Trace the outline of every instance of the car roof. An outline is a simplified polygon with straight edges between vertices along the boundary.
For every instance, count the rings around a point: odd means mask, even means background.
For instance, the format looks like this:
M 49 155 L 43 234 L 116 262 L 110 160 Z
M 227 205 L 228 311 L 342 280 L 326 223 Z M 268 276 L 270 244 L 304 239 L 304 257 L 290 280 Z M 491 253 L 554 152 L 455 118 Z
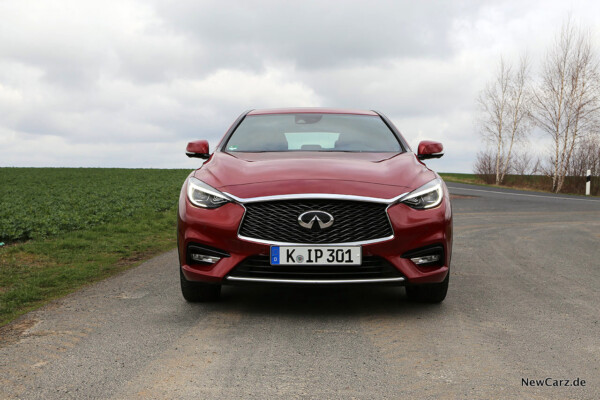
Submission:
M 256 115 L 279 114 L 299 114 L 304 113 L 327 114 L 343 114 L 366 115 L 375 116 L 379 115 L 374 111 L 353 109 L 333 108 L 309 107 L 303 108 L 290 108 L 268 109 L 262 109 L 252 110 L 246 115 Z

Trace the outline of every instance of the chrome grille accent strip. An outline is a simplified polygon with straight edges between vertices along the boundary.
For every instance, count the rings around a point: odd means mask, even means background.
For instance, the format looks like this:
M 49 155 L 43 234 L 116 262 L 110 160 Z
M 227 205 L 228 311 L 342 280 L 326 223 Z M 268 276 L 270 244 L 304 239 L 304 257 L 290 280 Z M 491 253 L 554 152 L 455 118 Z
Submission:
M 398 201 L 409 193 L 408 191 L 390 199 L 371 197 L 352 195 L 318 193 L 278 195 L 246 198 L 241 198 L 233 195 L 227 192 L 221 192 L 230 197 L 241 204 L 248 203 L 284 200 L 300 200 L 304 199 L 308 200 L 313 199 L 340 200 L 360 201 L 387 204 L 392 204 Z
M 352 242 L 342 243 L 304 243 L 282 242 L 265 240 L 247 237 L 238 234 L 239 239 L 245 240 L 257 243 L 270 245 L 293 246 L 346 246 L 365 245 L 370 244 L 377 243 L 389 240 L 394 239 L 393 235 L 386 237 L 363 241 Z

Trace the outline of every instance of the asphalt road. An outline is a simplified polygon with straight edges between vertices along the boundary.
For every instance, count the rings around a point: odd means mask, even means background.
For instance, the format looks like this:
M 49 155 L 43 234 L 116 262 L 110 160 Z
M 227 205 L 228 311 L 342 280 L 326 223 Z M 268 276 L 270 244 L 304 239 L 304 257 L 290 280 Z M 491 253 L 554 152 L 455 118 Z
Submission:
M 0 349 L 0 398 L 63 399 L 105 398 L 110 399 L 153 398 L 205 399 L 330 398 L 450 399 L 461 398 L 600 399 L 600 200 L 491 189 L 484 187 L 450 184 L 455 215 L 455 240 L 449 295 L 442 305 L 420 305 L 406 301 L 403 288 L 348 287 L 331 290 L 320 288 L 224 288 L 222 302 L 214 304 L 186 304 L 179 293 L 176 252 L 166 253 L 120 275 L 87 288 L 28 315 L 15 323 Z M 585 387 L 524 387 L 523 379 L 546 380 L 585 380 Z

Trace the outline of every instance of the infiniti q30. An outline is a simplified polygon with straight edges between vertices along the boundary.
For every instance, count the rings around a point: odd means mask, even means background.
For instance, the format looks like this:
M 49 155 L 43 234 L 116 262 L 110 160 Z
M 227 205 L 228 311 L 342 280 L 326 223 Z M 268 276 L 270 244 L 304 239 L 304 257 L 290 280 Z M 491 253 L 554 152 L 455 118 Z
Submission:
M 182 187 L 178 211 L 178 245 L 181 287 L 184 298 L 189 301 L 207 301 L 219 298 L 222 284 L 335 285 L 384 284 L 405 286 L 408 297 L 416 301 L 441 303 L 447 295 L 452 247 L 452 215 L 448 191 L 440 176 L 425 165 L 424 160 L 442 157 L 443 145 L 432 141 L 421 141 L 415 154 L 391 121 L 379 112 L 341 109 L 299 108 L 295 109 L 253 110 L 242 114 L 232 125 L 211 154 L 207 140 L 190 141 L 186 150 L 187 155 L 205 160 L 201 166 L 189 175 Z

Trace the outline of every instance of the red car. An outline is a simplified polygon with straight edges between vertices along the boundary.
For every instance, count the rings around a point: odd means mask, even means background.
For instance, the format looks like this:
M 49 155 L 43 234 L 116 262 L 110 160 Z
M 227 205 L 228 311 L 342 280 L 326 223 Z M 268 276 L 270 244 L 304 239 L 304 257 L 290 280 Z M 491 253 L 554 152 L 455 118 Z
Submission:
M 452 214 L 448 191 L 442 179 L 421 161 L 442 156 L 443 146 L 438 142 L 425 141 L 420 143 L 416 156 L 400 133 L 384 115 L 373 111 L 314 108 L 255 110 L 244 113 L 234 122 L 211 155 L 206 140 L 189 142 L 186 155 L 207 160 L 183 184 L 179 201 L 178 220 L 178 245 L 182 294 L 188 302 L 218 300 L 222 284 L 289 284 L 304 285 L 383 284 L 405 285 L 408 298 L 424 302 L 442 302 L 447 294 L 452 246 Z

